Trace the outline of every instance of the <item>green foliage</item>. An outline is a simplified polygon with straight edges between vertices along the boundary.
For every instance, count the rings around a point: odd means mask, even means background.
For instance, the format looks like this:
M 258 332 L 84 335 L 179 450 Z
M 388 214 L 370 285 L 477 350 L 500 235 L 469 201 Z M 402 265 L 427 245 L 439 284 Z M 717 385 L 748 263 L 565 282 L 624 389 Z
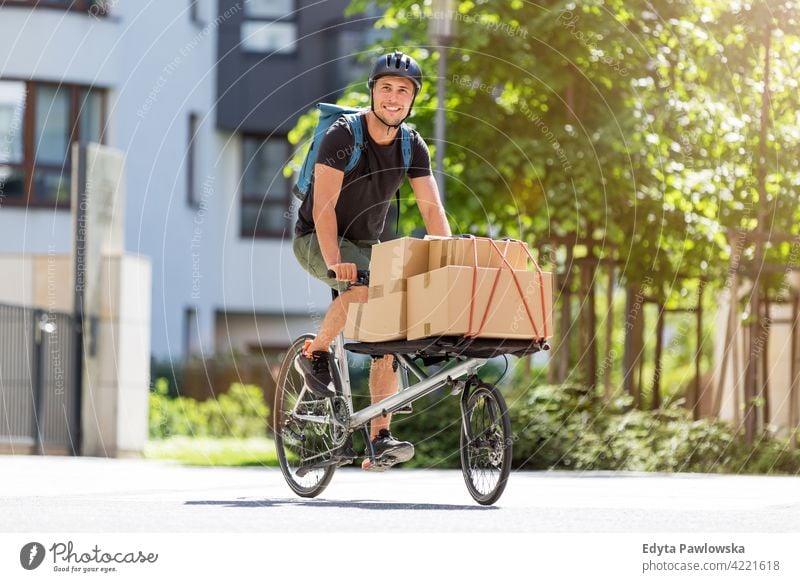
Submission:
M 459 397 L 453 396 L 447 391 L 442 390 L 417 401 L 413 404 L 414 412 L 408 416 L 394 415 L 392 422 L 392 432 L 399 438 L 412 442 L 415 447 L 415 457 L 409 462 L 403 465 L 408 467 L 443 468 L 456 468 L 460 466 L 459 450 L 460 424 L 460 408 Z
M 429 25 L 434 15 L 432 4 L 409 0 L 375 0 L 383 15 L 375 26 L 389 36 L 377 41 L 373 54 L 399 47 L 419 59 L 429 79 L 415 106 L 413 121 L 424 137 L 433 136 L 433 114 L 443 99 L 447 115 L 447 206 L 454 231 L 509 234 L 533 242 L 549 234 L 593 234 L 619 246 L 623 282 L 636 286 L 649 276 L 649 293 L 674 302 L 687 285 L 676 283 L 676 274 L 707 278 L 713 288 L 723 285 L 731 252 L 727 229 L 753 228 L 762 197 L 767 230 L 800 233 L 800 159 L 796 154 L 800 141 L 798 77 L 800 6 L 781 0 L 758 3 L 681 2 L 610 0 L 527 2 L 456 0 L 455 37 L 450 44 L 444 96 L 438 95 L 435 80 L 439 54 L 430 50 Z M 766 250 L 771 261 L 791 262 L 790 245 L 773 245 Z M 406 233 L 420 225 L 419 215 L 407 207 L 401 214 Z M 769 107 L 761 115 L 769 46 Z M 780 288 L 781 275 L 764 276 L 769 290 Z M 366 10 L 370 2 L 353 0 L 348 13 Z M 345 103 L 367 102 L 349 90 L 341 101 Z
M 155 387 L 157 382 L 161 382 L 161 389 L 166 394 L 172 397 L 177 397 L 180 393 L 180 389 L 183 373 L 182 364 L 168 360 L 159 360 L 152 357 L 150 366 L 151 386 Z
M 261 388 L 253 385 L 232 384 L 229 391 L 220 395 L 217 399 L 210 399 L 202 402 L 186 397 L 169 397 L 169 382 L 162 377 L 155 381 L 154 390 L 149 396 L 149 433 L 151 438 L 159 439 L 173 436 L 212 437 L 228 437 L 245 438 L 265 435 L 268 410 Z
M 773 474 L 800 474 L 800 451 L 791 451 L 786 442 L 763 435 L 757 443 L 749 445 L 724 422 L 712 419 L 692 420 L 680 401 L 658 411 L 632 410 L 630 398 L 622 398 L 606 403 L 579 385 L 554 386 L 534 383 L 523 390 L 514 390 L 506 394 L 511 414 L 513 438 L 513 466 L 517 469 L 544 470 L 619 470 L 638 471 Z M 414 403 L 414 414 L 407 416 L 395 415 L 391 429 L 400 438 L 413 442 L 416 448 L 415 458 L 403 466 L 431 468 L 456 468 L 460 466 L 459 449 L 460 411 L 459 400 L 443 390 Z
M 279 466 L 274 440 L 261 437 L 255 437 L 243 439 L 204 437 L 173 436 L 168 438 L 148 441 L 142 454 L 148 459 L 173 460 L 185 465 L 204 466 Z
M 750 446 L 724 422 L 711 419 L 694 421 L 679 404 L 657 411 L 632 410 L 630 398 L 621 398 L 607 404 L 580 386 L 548 386 L 535 387 L 526 399 L 511 408 L 513 430 L 515 435 L 514 464 L 517 468 L 540 469 L 612 470 L 731 473 L 800 473 L 800 451 L 791 451 L 786 443 L 764 435 L 757 444 Z

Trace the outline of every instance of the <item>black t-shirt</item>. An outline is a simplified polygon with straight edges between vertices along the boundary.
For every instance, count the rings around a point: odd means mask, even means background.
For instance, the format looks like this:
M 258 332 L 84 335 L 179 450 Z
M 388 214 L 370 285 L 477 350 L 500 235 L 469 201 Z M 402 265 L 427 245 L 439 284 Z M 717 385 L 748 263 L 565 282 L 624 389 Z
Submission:
M 352 240 L 377 240 L 382 232 L 394 194 L 401 185 L 405 175 L 402 153 L 402 136 L 399 130 L 393 143 L 383 146 L 376 144 L 369 135 L 364 113 L 360 116 L 366 149 L 353 170 L 345 174 L 340 195 L 335 209 L 339 236 Z M 354 135 L 345 119 L 339 119 L 329 128 L 321 142 L 316 162 L 326 165 L 344 172 L 354 146 Z M 430 156 L 427 146 L 417 132 L 411 131 L 412 150 L 411 163 L 407 173 L 410 179 L 431 174 Z M 294 236 L 301 236 L 315 231 L 312 211 L 314 183 L 312 178 L 311 187 L 299 210 Z

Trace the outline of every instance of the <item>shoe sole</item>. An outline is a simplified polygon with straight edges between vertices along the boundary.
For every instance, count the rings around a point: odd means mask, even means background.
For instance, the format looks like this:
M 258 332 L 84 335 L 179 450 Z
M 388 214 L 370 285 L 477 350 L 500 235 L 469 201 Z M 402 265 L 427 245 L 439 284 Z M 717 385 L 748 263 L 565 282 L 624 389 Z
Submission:
M 295 369 L 299 375 L 303 378 L 303 384 L 311 393 L 319 398 L 329 398 L 334 397 L 337 393 L 329 391 L 325 393 L 321 393 L 312 387 L 306 379 L 305 376 L 305 372 L 302 368 L 299 362 L 298 358 L 304 356 L 296 356 L 293 363 Z
M 409 461 L 415 455 L 415 450 L 413 446 L 403 448 L 399 448 L 388 451 L 377 457 L 373 463 L 366 467 L 362 465 L 362 469 L 375 472 L 382 472 L 387 470 L 397 464 Z

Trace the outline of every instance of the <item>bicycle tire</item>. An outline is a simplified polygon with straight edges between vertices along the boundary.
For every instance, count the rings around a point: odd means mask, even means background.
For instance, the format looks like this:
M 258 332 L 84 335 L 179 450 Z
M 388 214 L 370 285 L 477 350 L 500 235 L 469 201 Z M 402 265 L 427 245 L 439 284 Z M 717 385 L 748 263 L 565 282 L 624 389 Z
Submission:
M 501 393 L 494 385 L 481 382 L 472 389 L 466 389 L 462 395 L 462 418 L 460 442 L 460 450 L 462 473 L 468 490 L 473 499 L 482 505 L 492 505 L 499 499 L 505 489 L 511 468 L 512 450 L 511 424 L 507 406 Z
M 315 336 L 311 334 L 304 334 L 297 338 L 289 348 L 281 365 L 277 383 L 273 413 L 274 438 L 281 471 L 289 487 L 300 497 L 313 498 L 322 493 L 331 481 L 336 468 L 336 464 L 314 469 L 304 475 L 297 475 L 307 457 L 321 454 L 320 460 L 325 461 L 325 430 L 333 430 L 332 426 L 327 429 L 318 425 L 305 424 L 293 418 L 292 412 L 297 402 L 297 398 L 302 394 L 301 405 L 309 407 L 321 406 L 317 402 L 327 402 L 327 400 L 319 401 L 307 390 L 303 393 L 303 379 L 294 366 L 294 362 L 302 350 L 306 340 L 313 340 Z M 331 452 L 335 447 L 328 446 L 327 452 Z M 299 454 L 299 462 L 295 459 Z

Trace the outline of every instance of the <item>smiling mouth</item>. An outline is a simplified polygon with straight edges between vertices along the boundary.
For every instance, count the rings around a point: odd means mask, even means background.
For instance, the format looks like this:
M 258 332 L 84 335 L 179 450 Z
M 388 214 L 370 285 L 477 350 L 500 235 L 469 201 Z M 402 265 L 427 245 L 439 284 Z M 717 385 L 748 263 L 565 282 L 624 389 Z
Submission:
M 384 106 L 384 109 L 392 113 L 398 113 L 402 110 L 401 109 L 400 107 L 394 107 Z

